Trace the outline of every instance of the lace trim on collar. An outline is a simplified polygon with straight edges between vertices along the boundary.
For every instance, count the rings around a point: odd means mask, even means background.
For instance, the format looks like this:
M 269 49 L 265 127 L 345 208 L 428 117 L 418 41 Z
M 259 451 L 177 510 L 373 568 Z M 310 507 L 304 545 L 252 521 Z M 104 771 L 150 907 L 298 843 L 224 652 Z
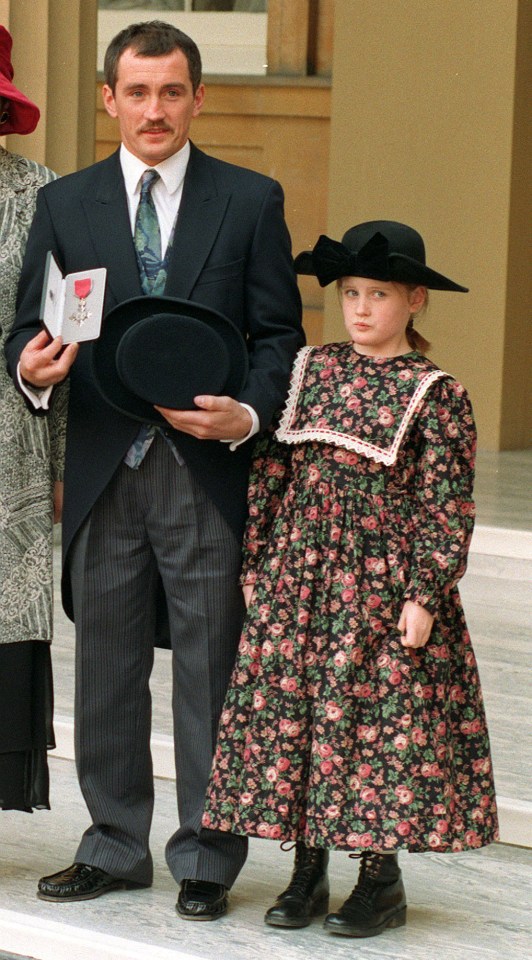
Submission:
M 287 444 L 296 444 L 311 441 L 318 441 L 342 447 L 389 466 L 395 463 L 404 436 L 415 414 L 421 400 L 433 383 L 440 378 L 450 376 L 444 371 L 437 369 L 420 374 L 417 386 L 404 410 L 391 444 L 386 449 L 357 436 L 349 435 L 334 427 L 320 427 L 306 426 L 300 429 L 295 425 L 299 399 L 303 388 L 307 366 L 312 352 L 317 347 L 307 346 L 300 350 L 294 363 L 291 384 L 285 407 L 275 434 L 276 439 Z

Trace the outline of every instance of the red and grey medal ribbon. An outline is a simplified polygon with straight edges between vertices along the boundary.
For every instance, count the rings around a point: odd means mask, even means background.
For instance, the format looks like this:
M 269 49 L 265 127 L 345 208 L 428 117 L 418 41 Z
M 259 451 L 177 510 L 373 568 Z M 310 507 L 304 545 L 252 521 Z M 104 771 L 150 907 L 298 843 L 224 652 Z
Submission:
M 86 299 L 90 293 L 92 289 L 92 278 L 82 278 L 84 279 L 79 279 L 74 282 L 74 291 L 75 295 L 80 301 Z
M 92 291 L 93 283 L 91 277 L 78 279 L 74 281 L 74 293 L 79 302 L 76 314 L 72 315 L 70 319 L 76 322 L 80 327 L 91 315 L 87 310 L 86 300 Z

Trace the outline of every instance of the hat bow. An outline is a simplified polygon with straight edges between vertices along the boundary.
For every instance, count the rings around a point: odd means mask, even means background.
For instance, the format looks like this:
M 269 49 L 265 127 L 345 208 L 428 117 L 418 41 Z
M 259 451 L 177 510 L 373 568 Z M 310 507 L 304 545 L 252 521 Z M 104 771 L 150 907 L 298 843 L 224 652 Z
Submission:
M 337 278 L 347 276 L 360 276 L 387 281 L 391 279 L 389 260 L 389 242 L 381 233 L 377 232 L 356 252 L 352 251 L 342 243 L 324 235 L 320 236 L 311 254 L 315 273 L 321 286 L 325 286 Z

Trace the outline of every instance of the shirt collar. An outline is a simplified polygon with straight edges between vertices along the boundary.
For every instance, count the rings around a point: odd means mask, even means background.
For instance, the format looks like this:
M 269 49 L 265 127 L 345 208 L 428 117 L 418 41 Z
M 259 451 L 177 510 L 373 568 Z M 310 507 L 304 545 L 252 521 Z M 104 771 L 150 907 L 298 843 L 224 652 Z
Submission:
M 149 167 L 141 160 L 133 154 L 122 143 L 120 149 L 120 161 L 126 189 L 128 196 L 132 196 L 140 191 L 140 182 L 142 175 L 146 169 L 153 169 L 157 171 L 165 185 L 166 189 L 170 195 L 175 194 L 183 182 L 190 154 L 190 143 L 188 140 L 179 151 L 153 167 Z

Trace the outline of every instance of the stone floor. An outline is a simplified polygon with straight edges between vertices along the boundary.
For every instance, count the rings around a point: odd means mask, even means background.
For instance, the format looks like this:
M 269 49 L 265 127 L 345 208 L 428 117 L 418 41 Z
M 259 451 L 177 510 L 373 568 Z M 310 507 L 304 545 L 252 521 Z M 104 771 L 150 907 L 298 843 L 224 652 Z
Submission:
M 2 814 L 2 873 L 0 879 L 0 948 L 45 960 L 164 960 L 264 960 L 308 960 L 326 953 L 328 960 L 347 960 L 353 956 L 375 960 L 525 960 L 531 932 L 527 895 L 532 868 L 532 851 L 502 844 L 463 855 L 413 855 L 403 857 L 402 864 L 409 903 L 407 926 L 370 940 L 356 942 L 326 935 L 319 920 L 304 930 L 283 932 L 263 925 L 263 914 L 288 877 L 292 855 L 281 851 L 275 842 L 253 840 L 249 859 L 233 890 L 229 915 L 216 923 L 199 924 L 181 921 L 175 913 L 176 887 L 164 864 L 164 842 L 176 823 L 173 782 L 158 778 L 153 837 L 156 882 L 151 889 L 107 894 L 95 901 L 58 905 L 39 901 L 35 896 L 35 878 L 70 863 L 80 833 L 87 824 L 71 761 L 52 760 L 52 811 L 29 817 L 14 813 Z M 331 866 L 332 908 L 339 904 L 353 886 L 356 865 L 343 853 L 333 853 Z
M 256 840 L 251 843 L 250 857 L 233 890 L 229 915 L 214 924 L 185 923 L 175 915 L 176 887 L 164 864 L 164 842 L 176 823 L 168 697 L 168 652 L 158 651 L 152 682 L 157 779 L 153 842 L 156 881 L 150 890 L 111 893 L 93 902 L 57 905 L 41 902 L 35 896 L 36 877 L 70 863 L 80 834 L 88 824 L 71 757 L 73 683 L 73 628 L 58 609 L 54 661 L 58 749 L 51 762 L 52 810 L 31 816 L 4 812 L 0 817 L 0 960 L 11 960 L 11 955 L 42 960 L 259 960 L 266 954 L 274 960 L 306 960 L 326 952 L 329 960 L 346 960 L 352 956 L 377 960 L 491 960 L 522 960 L 532 954 L 528 893 L 532 871 L 532 849 L 505 843 L 464 855 L 442 856 L 428 854 L 402 857 L 409 906 L 407 926 L 363 942 L 327 936 L 318 920 L 303 931 L 282 932 L 265 926 L 261 917 L 289 876 L 291 857 L 272 842 Z M 491 734 L 496 781 L 508 839 L 529 845 L 532 798 L 528 773 L 532 752 L 530 733 L 530 692 L 526 684 L 527 642 L 531 618 L 532 524 L 529 481 L 532 454 L 481 454 L 477 481 L 478 535 L 461 591 L 479 662 Z M 343 853 L 331 855 L 332 908 L 341 902 L 353 885 L 356 866 Z

